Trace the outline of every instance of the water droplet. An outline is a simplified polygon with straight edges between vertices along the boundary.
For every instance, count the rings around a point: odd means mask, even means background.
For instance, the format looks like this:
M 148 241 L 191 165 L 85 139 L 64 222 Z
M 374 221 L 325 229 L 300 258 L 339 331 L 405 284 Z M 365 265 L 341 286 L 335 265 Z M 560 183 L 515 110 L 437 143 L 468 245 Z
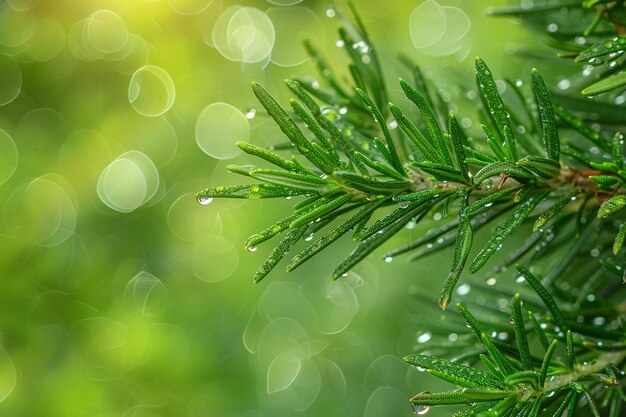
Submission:
M 210 204 L 213 200 L 213 198 L 204 196 L 198 196 L 197 199 L 198 203 L 199 203 L 202 205 L 206 205 Z
M 397 121 L 393 120 L 388 123 L 389 130 L 390 129 L 397 129 L 398 125 Z
M 433 215 L 433 219 L 436 221 L 438 221 L 442 219 L 442 214 L 440 213 L 436 213 Z
M 456 333 L 452 333 L 448 336 L 448 340 L 451 342 L 454 342 L 458 340 L 458 335 Z
M 547 28 L 548 31 L 553 33 L 557 31 L 558 29 L 558 25 L 556 23 L 552 23 L 548 25 Z
M 336 11 L 333 5 L 329 5 L 326 11 L 326 16 L 332 18 L 336 16 Z
M 420 344 L 428 342 L 432 337 L 432 333 L 430 332 L 426 332 L 417 337 L 417 342 L 420 343 Z
M 461 296 L 467 295 L 470 291 L 471 290 L 471 286 L 468 284 L 466 283 L 461 285 L 456 289 L 456 293 Z
M 521 283 L 525 281 L 525 278 L 522 276 L 518 276 L 515 280 L 516 283 Z
M 388 256 L 384 258 L 384 260 L 387 264 L 388 263 L 392 262 L 393 258 L 390 256 Z
M 253 108 L 249 110 L 248 111 L 245 115 L 246 118 L 249 119 L 253 119 L 255 117 L 256 113 L 256 109 Z
M 605 324 L 606 323 L 606 319 L 603 317 L 595 317 L 592 321 L 593 324 L 597 326 L 601 326 Z
M 344 40 L 340 39 L 338 40 L 337 40 L 335 44 L 337 46 L 335 47 L 341 48 L 345 46 L 345 44 Z
M 251 246 L 247 247 L 247 250 L 250 252 L 254 252 L 258 249 L 257 248 L 256 246 Z
M 423 405 L 412 404 L 412 408 L 414 413 L 418 415 L 423 415 L 427 413 L 431 407 Z
M 311 241 L 313 238 L 313 233 L 309 234 L 311 235 L 306 236 L 304 240 L 307 241 Z
M 586 300 L 587 298 L 587 301 L 591 302 L 595 301 L 596 297 L 594 296 L 596 295 L 591 294 L 587 295 Z
M 495 277 L 491 277 L 487 279 L 486 282 L 487 285 L 492 286 L 496 284 L 497 280 Z
M 399 207 L 403 209 L 405 209 L 409 207 L 409 202 L 407 201 L 402 201 L 399 203 Z
M 563 79 L 557 83 L 557 85 L 560 90 L 567 90 L 571 85 L 571 84 L 570 80 L 566 79 Z
M 344 106 L 345 107 L 340 107 L 339 109 L 339 113 L 342 115 L 346 114 L 348 112 L 348 108 Z

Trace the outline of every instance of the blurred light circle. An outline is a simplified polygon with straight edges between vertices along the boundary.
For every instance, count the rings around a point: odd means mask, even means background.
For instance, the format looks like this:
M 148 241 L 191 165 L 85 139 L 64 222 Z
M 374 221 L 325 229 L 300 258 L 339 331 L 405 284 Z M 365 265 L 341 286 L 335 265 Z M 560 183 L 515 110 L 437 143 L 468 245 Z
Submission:
M 268 0 L 269 3 L 280 6 L 291 6 L 302 2 L 304 0 Z
M 124 74 L 133 74 L 136 70 L 136 69 L 147 65 L 150 55 L 150 48 L 148 42 L 138 35 L 130 34 L 128 41 L 123 48 L 115 53 L 104 56 L 103 59 L 110 61 L 116 61 L 115 70 Z
M 222 220 L 220 214 L 217 210 L 207 210 L 198 204 L 193 193 L 189 193 L 181 196 L 170 206 L 167 216 L 167 220 L 170 231 L 180 239 L 188 241 L 195 241 L 208 234 L 219 235 L 222 233 Z
M 310 355 L 308 349 L 310 340 L 308 334 L 302 325 L 290 318 L 281 317 L 271 321 L 264 327 L 259 336 L 258 345 L 258 362 L 262 369 L 266 372 L 273 360 L 279 355 L 285 352 L 290 352 L 295 355 L 300 359 L 308 359 Z
M 268 368 L 266 380 L 267 393 L 272 394 L 286 389 L 290 387 L 296 379 L 301 369 L 302 365 L 301 361 L 295 353 L 289 351 L 281 353 L 273 359 Z
M 159 174 L 153 162 L 143 153 L 136 151 L 130 151 L 121 155 L 103 170 L 98 181 L 97 192 L 102 202 L 114 210 L 125 213 L 135 210 L 150 200 L 158 190 L 159 184 Z
M 150 158 L 158 168 L 167 165 L 175 156 L 178 146 L 178 141 L 175 129 L 168 120 L 163 117 L 148 118 L 135 116 L 126 134 L 128 143 L 132 143 L 134 149 L 140 150 Z
M 196 142 L 201 149 L 208 155 L 218 159 L 227 159 L 232 158 L 238 155 L 242 152 L 236 145 L 236 141 L 247 141 L 250 137 L 250 126 L 247 118 L 237 108 L 225 103 L 214 103 L 204 108 L 197 119 L 195 131 Z
M 203 281 L 211 283 L 220 282 L 231 276 L 237 269 L 239 265 L 239 256 L 233 244 L 228 240 L 217 235 L 207 235 L 196 243 L 193 254 L 193 272 L 196 277 Z
M 85 34 L 85 26 L 88 19 L 82 19 L 73 24 L 69 31 L 67 40 L 69 49 L 75 57 L 81 60 L 91 62 L 102 58 L 105 54 L 105 53 L 96 49 L 89 43 L 87 41 Z
M 462 49 L 469 49 L 468 46 L 471 46 L 471 42 L 466 36 L 469 31 L 471 26 L 471 22 L 467 14 L 462 10 L 456 7 L 450 7 L 444 6 L 442 9 L 444 13 L 446 22 L 446 29 L 444 35 L 434 44 L 428 47 L 422 48 L 422 52 L 431 56 L 447 56 L 458 52 Z
M 167 0 L 167 2 L 172 9 L 177 13 L 184 15 L 195 15 L 200 13 L 207 9 L 213 2 L 215 0 Z
M 166 307 L 168 299 L 168 290 L 160 279 L 145 271 L 141 271 L 130 280 L 126 286 L 124 294 L 141 314 L 152 317 L 158 316 Z
M 73 234 L 76 226 L 77 210 L 74 199 L 70 197 L 71 187 L 59 176 L 55 174 L 49 174 L 34 179 L 15 189 L 6 201 L 4 208 L 4 220 L 7 234 L 12 237 L 23 239 L 30 243 L 48 247 L 59 245 Z
M 0 54 L 0 74 L 3 74 L 0 78 L 0 106 L 6 105 L 14 100 L 20 94 L 22 83 L 22 77 L 20 68 L 16 61 L 14 61 L 11 57 Z
M 13 9 L 17 11 L 25 11 L 30 9 L 34 7 L 39 1 L 40 0 L 7 0 L 7 4 Z
M 406 403 L 406 394 L 395 388 L 388 386 L 380 386 L 373 392 L 372 392 L 367 400 L 364 413 L 364 417 L 377 417 L 391 415 L 401 416 L 404 415 L 409 415 Z
M 319 370 L 313 360 L 308 359 L 301 361 L 301 366 L 294 380 L 287 389 L 273 392 L 273 400 L 279 403 L 286 403 L 293 411 L 303 411 L 310 407 L 315 401 L 320 393 L 322 382 Z M 294 368 L 289 369 L 293 372 Z
M 85 372 L 90 378 L 100 381 L 112 380 L 119 378 L 128 370 L 129 366 L 126 349 L 129 335 L 128 327 L 117 321 L 104 317 L 93 317 L 81 320 L 73 324 L 73 334 L 77 335 L 77 340 L 81 343 L 80 350 L 82 354 L 82 366 Z
M 17 384 L 18 372 L 11 356 L 7 353 L 5 349 L 0 348 L 0 402 L 3 402 L 13 391 Z
M 266 14 L 255 8 L 249 7 L 233 6 L 223 12 L 218 18 L 213 28 L 212 35 L 212 45 L 226 58 L 233 61 L 249 63 L 261 63 L 266 64 L 269 59 L 275 40 L 275 34 L 272 22 Z
M 325 28 L 321 20 L 316 13 L 305 7 L 296 7 L 282 8 L 271 8 L 267 11 L 267 15 L 271 20 L 274 25 L 276 33 L 276 41 L 271 56 L 271 62 L 277 65 L 284 66 L 293 66 L 301 64 L 311 59 L 303 45 L 305 39 L 309 40 L 313 43 L 319 45 L 325 43 Z
M 16 145 L 10 135 L 0 128 L 0 185 L 7 181 L 14 173 L 18 164 L 18 153 Z
M 98 10 L 91 14 L 86 20 L 84 24 L 85 35 L 89 44 L 95 49 L 106 54 L 115 52 L 123 48 L 129 37 L 127 25 L 123 18 L 113 11 L 107 10 Z
M 174 102 L 176 93 L 174 83 L 169 74 L 163 69 L 154 65 L 147 65 L 138 69 L 132 76 L 129 85 L 128 96 L 131 106 L 140 114 L 145 116 L 154 117 L 162 115 L 170 109 Z
M 18 11 L 9 7 L 0 8 L 0 44 L 10 48 L 17 48 L 23 45 L 33 34 L 35 30 L 37 22 L 36 18 L 32 12 L 28 11 Z
M 43 62 L 48 61 L 60 54 L 64 47 L 66 39 L 66 33 L 61 24 L 53 20 L 47 19 L 38 19 L 36 29 L 32 37 L 26 42 L 26 50 L 33 59 Z
M 315 277 L 311 277 L 302 284 L 299 289 L 299 293 L 307 297 L 315 309 L 321 333 L 332 334 L 337 333 L 343 330 L 349 325 L 356 314 L 359 310 L 359 304 L 355 294 L 350 284 L 345 280 L 332 281 L 324 280 L 320 280 Z
M 415 8 L 411 14 L 409 20 L 409 31 L 412 42 L 415 48 L 424 48 L 435 44 L 443 37 L 446 31 L 446 18 L 444 9 L 436 0 L 427 0 Z

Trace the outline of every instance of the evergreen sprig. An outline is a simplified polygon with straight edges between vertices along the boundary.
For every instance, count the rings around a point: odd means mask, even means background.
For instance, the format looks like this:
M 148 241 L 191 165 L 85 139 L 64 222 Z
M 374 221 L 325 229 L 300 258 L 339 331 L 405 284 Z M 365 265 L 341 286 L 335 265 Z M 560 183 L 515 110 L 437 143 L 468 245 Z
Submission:
M 424 391 L 410 399 L 418 415 L 432 406 L 476 404 L 457 412 L 456 416 L 553 416 L 570 415 L 585 404 L 596 417 L 605 408 L 612 417 L 619 415 L 625 396 L 618 385 L 626 362 L 626 337 L 621 320 L 626 310 L 620 291 L 624 275 L 626 228 L 622 209 L 626 207 L 626 154 L 621 133 L 604 125 L 615 105 L 584 103 L 582 110 L 598 111 L 597 125 L 590 126 L 580 114 L 580 101 L 559 95 L 554 103 L 548 85 L 538 70 L 532 68 L 527 89 L 509 82 L 514 97 L 503 95 L 488 65 L 478 57 L 475 63 L 476 80 L 482 108 L 473 125 L 482 127 L 479 131 L 466 131 L 441 97 L 433 95 L 419 68 L 403 58 L 411 70 L 414 82 L 398 81 L 406 99 L 399 98 L 390 104 L 379 59 L 355 9 L 351 6 L 356 25 L 340 14 L 340 35 L 350 60 L 349 68 L 352 79 L 346 84 L 332 70 L 320 51 L 310 44 L 305 45 L 317 63 L 328 89 L 306 80 L 285 80 L 294 97 L 288 111 L 256 82 L 252 88 L 260 103 L 290 141 L 267 150 L 242 142 L 238 147 L 263 161 L 264 166 L 228 166 L 229 171 L 260 181 L 242 186 L 217 186 L 196 193 L 200 203 L 215 198 L 294 198 L 293 212 L 245 241 L 249 249 L 275 237 L 283 236 L 253 277 L 259 283 L 287 256 L 298 242 L 320 236 L 288 261 L 286 270 L 293 271 L 350 232 L 356 245 L 331 274 L 336 280 L 402 230 L 422 222 L 428 228 L 418 239 L 384 254 L 386 261 L 409 252 L 413 261 L 447 248 L 454 248 L 450 271 L 444 280 L 438 304 L 444 310 L 454 299 L 459 281 L 482 270 L 487 280 L 473 280 L 472 287 L 499 302 L 497 306 L 472 301 L 457 305 L 459 313 L 431 332 L 437 336 L 423 349 L 420 345 L 405 361 L 463 389 L 433 394 Z M 616 17 L 624 4 L 614 1 L 536 2 L 529 7 L 502 9 L 493 13 L 519 16 L 534 25 L 559 12 L 558 26 L 575 16 L 595 15 L 593 24 L 583 27 L 584 21 L 574 21 L 571 31 L 597 36 L 620 27 Z M 527 291 L 494 286 L 498 276 L 514 265 L 518 273 L 517 281 L 529 283 Z M 599 49 L 577 47 L 577 56 L 596 58 L 613 47 L 604 43 Z M 557 30 L 553 36 L 564 49 L 571 41 Z M 504 245 L 516 245 L 504 257 L 496 255 Z M 485 242 L 477 233 L 486 228 L 491 232 Z M 420 117 L 410 117 L 413 105 Z M 512 300 L 501 304 L 503 294 Z

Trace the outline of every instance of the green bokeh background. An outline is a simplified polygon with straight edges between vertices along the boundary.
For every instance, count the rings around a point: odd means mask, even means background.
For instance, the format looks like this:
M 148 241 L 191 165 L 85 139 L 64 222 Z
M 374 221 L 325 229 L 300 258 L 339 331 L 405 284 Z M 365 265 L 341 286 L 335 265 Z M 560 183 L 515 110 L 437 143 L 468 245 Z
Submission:
M 348 239 L 291 275 L 278 270 L 258 286 L 249 280 L 272 244 L 250 253 L 243 246 L 246 237 L 288 213 L 291 201 L 214 201 L 205 207 L 197 204 L 192 194 L 205 187 L 242 182 L 224 169 L 226 165 L 251 163 L 245 155 L 220 160 L 205 154 L 196 142 L 196 123 L 205 106 L 226 102 L 244 114 L 258 106 L 249 87 L 252 80 L 260 82 L 285 105 L 289 96 L 281 80 L 295 76 L 318 76 L 312 61 L 286 67 L 229 61 L 210 45 L 212 30 L 222 12 L 235 5 L 257 8 L 261 12 L 280 7 L 267 1 L 201 0 L 5 0 L 0 7 L 0 99 L 15 96 L 0 109 L 0 222 L 0 414 L 8 416 L 217 416 L 221 417 L 294 416 L 411 416 L 407 398 L 418 391 L 438 389 L 433 379 L 405 366 L 398 357 L 411 352 L 425 322 L 436 322 L 440 317 L 424 317 L 412 294 L 418 291 L 436 291 L 450 263 L 449 254 L 438 254 L 419 264 L 399 260 L 386 264 L 375 255 L 339 283 L 328 280 L 332 268 L 351 247 Z M 529 65 L 506 54 L 535 41 L 514 21 L 486 17 L 485 8 L 505 1 L 441 0 L 440 5 L 461 8 L 471 22 L 463 53 L 438 57 L 414 47 L 409 34 L 410 13 L 424 1 L 355 1 L 382 58 L 394 99 L 403 103 L 394 79 L 408 75 L 396 58 L 400 51 L 411 57 L 451 96 L 466 94 L 452 85 L 473 85 L 473 56 L 485 57 L 494 73 L 518 77 L 528 73 Z M 326 1 L 305 0 L 294 6 L 306 20 L 288 20 L 289 12 L 279 11 L 273 25 L 297 30 L 274 45 L 276 56 L 298 57 L 303 36 L 312 38 L 336 69 L 344 74 L 345 55 L 335 46 L 337 20 L 326 16 Z M 143 65 L 156 65 L 168 74 L 176 91 L 173 106 L 154 118 L 139 113 L 128 101 L 132 75 Z M 284 140 L 275 126 L 259 111 L 248 121 L 250 143 L 265 147 Z M 232 142 L 212 143 L 210 137 L 229 137 L 234 131 L 227 118 L 202 130 L 204 142 L 228 156 L 236 151 Z M 103 202 L 102 191 L 131 190 L 119 197 L 127 206 L 116 210 Z M 146 83 L 140 93 L 155 94 L 142 105 L 160 107 L 169 99 L 156 85 L 154 92 Z M 95 35 L 83 26 L 99 10 L 113 11 L 120 19 L 91 21 Z M 418 228 L 400 233 L 388 246 L 402 244 L 419 235 Z M 103 172 L 117 160 L 119 171 L 99 190 Z M 117 42 L 129 49 L 102 52 Z M 131 192 L 138 189 L 148 193 L 144 198 Z

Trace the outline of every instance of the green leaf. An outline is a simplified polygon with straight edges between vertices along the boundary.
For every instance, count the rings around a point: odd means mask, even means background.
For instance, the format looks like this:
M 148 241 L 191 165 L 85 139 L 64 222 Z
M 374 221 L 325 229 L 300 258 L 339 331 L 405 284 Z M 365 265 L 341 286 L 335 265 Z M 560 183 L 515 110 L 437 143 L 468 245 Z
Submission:
M 350 172 L 342 171 L 334 173 L 334 176 L 342 185 L 372 195 L 389 195 L 409 189 L 412 183 L 409 181 L 380 181 L 374 178 L 364 176 Z
M 332 230 L 327 233 L 310 246 L 294 257 L 287 267 L 287 271 L 292 271 L 325 248 L 349 231 L 353 229 L 358 223 L 367 218 L 378 208 L 389 201 L 389 198 L 382 198 L 368 203 L 348 219 Z
M 406 134 L 428 161 L 443 163 L 443 158 L 439 155 L 437 151 L 426 139 L 418 129 L 402 112 L 398 107 L 391 103 L 390 102 L 389 107 L 391 112 L 398 124 L 398 125 Z
M 303 214 L 291 222 L 290 228 L 294 228 L 302 226 L 306 224 L 324 216 L 338 208 L 352 199 L 354 195 L 346 194 L 342 194 L 332 199 L 326 203 L 317 207 L 314 209 Z
M 614 255 L 617 255 L 623 246 L 624 242 L 626 238 L 626 223 L 622 223 L 624 224 L 621 224 L 618 232 L 615 238 L 614 243 L 612 249 Z
M 480 269 L 494 253 L 498 250 L 505 239 L 511 235 L 513 231 L 517 228 L 543 199 L 547 197 L 548 193 L 544 193 L 532 197 L 515 210 L 511 216 L 498 225 L 494 233 L 483 248 L 475 258 L 470 267 L 470 272 L 474 273 Z
M 311 142 L 305 137 L 295 123 L 269 93 L 257 83 L 252 84 L 253 91 L 256 96 L 268 113 L 276 122 L 283 132 L 297 148 L 300 153 L 325 173 L 330 175 L 333 171 L 333 167 L 328 161 L 331 156 L 319 154 L 317 150 L 311 146 Z
M 536 156 L 526 156 L 518 161 L 517 165 L 528 169 L 537 175 L 543 178 L 548 179 L 554 178 L 560 175 L 560 164 L 556 161 L 542 157 Z
M 381 218 L 369 226 L 364 228 L 357 233 L 354 234 L 353 239 L 356 241 L 361 241 L 377 233 L 405 216 L 407 211 L 412 211 L 416 214 L 429 209 L 433 204 L 425 204 L 428 200 L 416 200 L 418 201 L 404 202 L 400 202 L 400 207 L 392 211 L 392 212 Z M 415 210 L 421 206 L 421 210 L 415 211 Z
M 518 399 L 518 394 L 510 394 L 505 398 L 494 406 L 490 410 L 479 413 L 477 417 L 495 417 L 506 416 L 514 405 Z
M 610 152 L 611 150 L 611 144 L 598 132 L 593 129 L 583 121 L 572 114 L 562 106 L 556 103 L 554 103 L 553 109 L 560 119 L 599 147 L 605 151 Z
M 472 183 L 466 179 L 462 172 L 457 169 L 450 166 L 438 163 L 425 161 L 426 162 L 412 162 L 411 165 L 418 168 L 427 173 L 433 176 L 440 181 L 449 181 L 463 184 L 464 183 Z
M 320 198 L 315 200 L 311 200 L 311 203 L 298 209 L 295 213 L 281 220 L 262 231 L 249 237 L 245 243 L 245 247 L 249 249 L 269 239 L 287 229 L 293 221 L 304 213 L 308 212 L 328 202 L 330 200 L 326 198 Z
M 487 112 L 494 124 L 503 141 L 502 147 L 509 160 L 513 162 L 518 160 L 518 156 L 512 129 L 510 123 L 510 116 L 498 92 L 497 87 L 490 70 L 486 64 L 481 58 L 476 58 L 476 74 L 478 86 L 482 97 L 486 107 Z
M 524 320 L 523 319 L 521 307 L 522 303 L 520 294 L 518 293 L 513 297 L 512 304 L 512 319 L 514 328 L 516 343 L 519 352 L 522 365 L 525 370 L 533 371 L 532 358 L 529 347 Z
M 540 230 L 544 225 L 569 203 L 576 200 L 576 196 L 581 192 L 577 190 L 566 195 L 560 199 L 553 205 L 541 214 L 537 219 L 533 227 L 533 232 Z
M 405 215 L 385 229 L 378 233 L 359 243 L 356 247 L 340 264 L 335 270 L 332 275 L 333 279 L 337 279 L 350 270 L 354 266 L 367 257 L 372 252 L 381 245 L 401 230 L 403 229 L 406 224 L 415 214 L 414 210 L 405 210 L 408 212 Z
M 387 126 L 386 121 L 379 109 L 376 105 L 363 90 L 357 88 L 356 92 L 367 107 L 371 112 L 375 120 L 379 125 L 383 133 L 386 143 L 388 151 L 391 157 L 392 166 L 400 173 L 404 175 L 405 171 L 397 153 L 394 143 Z
M 531 322 L 540 342 L 544 349 L 545 350 L 547 350 L 549 343 L 544 331 L 541 326 L 539 322 L 532 311 L 528 311 L 528 315 Z
M 294 229 L 289 232 L 271 252 L 263 263 L 255 273 L 253 281 L 256 283 L 260 282 L 264 277 L 268 275 L 286 254 L 304 234 L 307 228 L 303 226 Z
M 568 330 L 566 334 L 566 348 L 568 363 L 571 369 L 574 369 L 575 363 L 574 348 L 573 343 L 573 339 L 571 330 Z
M 623 86 L 626 84 L 626 72 L 621 72 L 614 75 L 608 76 L 593 84 L 588 86 L 581 91 L 581 95 L 582 94 L 586 96 L 591 96 L 603 93 Z
M 549 366 L 551 362 L 552 356 L 556 347 L 558 343 L 558 339 L 554 339 L 550 344 L 543 359 L 541 369 L 539 375 L 539 383 L 540 387 L 544 386 Z
M 323 147 L 323 152 L 326 152 L 332 158 L 335 167 L 341 167 L 341 161 L 336 151 L 329 138 L 325 135 L 320 126 L 311 116 L 300 103 L 293 99 L 289 101 L 294 112 L 319 141 Z M 325 155 L 320 151 L 317 152 L 321 155 Z
M 484 402 L 472 405 L 468 408 L 464 410 L 456 412 L 451 417 L 475 417 L 479 413 L 490 409 L 498 403 L 496 402 Z
M 421 114 L 425 124 L 429 132 L 430 137 L 443 161 L 447 165 L 452 166 L 452 161 L 448 150 L 446 146 L 443 134 L 436 115 L 426 99 L 421 93 L 402 79 L 400 79 L 400 84 L 405 94 L 418 108 Z
M 468 366 L 435 357 L 430 355 L 418 354 L 415 354 L 404 357 L 404 361 L 415 366 L 426 369 L 427 372 L 441 379 L 462 387 L 475 388 L 481 387 L 496 388 L 504 388 L 503 384 L 490 373 L 478 370 Z
M 624 162 L 624 153 L 623 148 L 624 138 L 621 132 L 619 131 L 615 133 L 612 139 L 612 149 L 613 159 L 616 166 L 621 170 L 623 170 L 625 165 Z
M 608 217 L 612 215 L 618 211 L 626 207 L 626 195 L 615 195 L 614 196 L 603 202 L 598 210 L 597 217 L 603 219 Z
M 406 179 L 398 173 L 390 166 L 380 162 L 374 161 L 369 158 L 365 155 L 359 152 L 355 152 L 354 154 L 357 159 L 367 166 L 375 170 L 380 173 L 389 177 L 400 181 L 404 181 Z
M 489 146 L 494 154 L 498 160 L 502 161 L 506 161 L 515 162 L 510 160 L 504 152 L 496 137 L 491 130 L 485 125 L 481 125 L 482 128 L 486 136 L 486 140 Z
M 530 384 L 534 387 L 538 387 L 538 376 L 537 372 L 530 370 L 526 370 L 507 375 L 504 379 L 505 384 L 510 386 L 514 386 L 523 383 Z
M 240 141 L 236 143 L 238 147 L 248 154 L 259 157 L 281 168 L 291 171 L 298 170 L 291 161 L 286 160 L 279 155 L 270 151 L 245 142 Z
M 451 299 L 453 291 L 457 284 L 468 257 L 472 244 L 472 231 L 470 214 L 468 208 L 468 202 L 469 194 L 465 188 L 460 188 L 459 192 L 461 200 L 458 231 L 454 253 L 452 268 L 443 285 L 442 292 L 439 302 L 440 307 L 445 310 Z
M 597 43 L 581 52 L 575 59 L 576 62 L 585 62 L 593 59 L 599 57 L 616 53 L 623 52 L 626 48 L 626 38 L 619 36 L 620 37 L 615 37 L 605 41 Z
M 421 392 L 410 399 L 410 402 L 416 405 L 434 406 L 441 405 L 466 404 L 467 403 L 492 401 L 498 399 L 507 397 L 509 395 L 507 391 L 488 389 L 465 389 L 461 391 L 453 391 L 438 393 Z
M 274 184 L 295 189 L 296 190 L 307 192 L 327 192 L 332 188 L 336 188 L 336 185 L 330 183 L 326 180 L 319 177 L 286 171 L 273 170 L 269 169 L 258 169 L 249 173 L 251 177 Z
M 561 332 L 565 333 L 570 329 L 559 307 L 554 299 L 540 281 L 528 270 L 521 265 L 517 265 L 517 270 L 531 286 L 542 300 L 552 315 Z
M 479 199 L 470 204 L 469 209 L 470 213 L 473 213 L 477 211 L 486 207 L 491 207 L 495 203 L 503 199 L 513 193 L 519 191 L 521 187 L 517 187 L 505 188 L 497 191 L 493 193 Z
M 558 164 L 560 156 L 560 144 L 555 115 L 549 93 L 545 83 L 539 71 L 533 68 L 531 74 L 532 85 L 539 111 L 543 133 L 543 141 L 547 157 Z
M 432 188 L 430 189 L 422 190 L 415 192 L 404 194 L 399 194 L 393 197 L 394 201 L 401 202 L 408 202 L 425 201 L 437 197 L 441 194 L 448 194 L 452 193 L 456 191 L 454 188 L 448 189 Z
M 477 337 L 478 341 L 482 341 L 482 336 L 481 336 L 484 332 L 482 325 L 478 321 L 474 316 L 470 313 L 465 304 L 461 303 L 457 303 L 456 306 L 459 311 L 466 321 L 468 325 L 475 335 Z
M 309 192 L 305 190 L 299 189 L 286 188 L 280 185 L 266 184 L 260 184 L 219 186 L 205 189 L 196 194 L 196 198 L 201 202 L 211 198 L 226 198 L 249 199 L 274 198 L 302 195 Z
M 470 176 L 469 169 L 465 161 L 466 157 L 462 140 L 462 136 L 461 129 L 454 115 L 451 113 L 449 116 L 449 133 L 452 143 L 452 147 L 457 167 L 460 171 L 467 182 L 470 183 L 472 182 Z
M 470 158 L 481 162 L 481 165 L 486 165 L 490 163 L 494 162 L 497 160 L 482 152 L 476 150 L 470 147 L 464 145 L 463 147 L 466 155 L 470 155 L 466 159 L 466 161 Z
M 505 174 L 520 181 L 525 181 L 537 179 L 537 175 L 533 172 L 526 168 L 507 161 L 499 161 L 488 165 L 481 169 L 474 177 L 474 184 L 480 184 L 485 180 L 493 176 Z
M 481 333 L 481 340 L 486 349 L 501 375 L 504 377 L 512 373 L 512 366 L 500 351 L 496 348 L 488 335 L 484 333 Z

